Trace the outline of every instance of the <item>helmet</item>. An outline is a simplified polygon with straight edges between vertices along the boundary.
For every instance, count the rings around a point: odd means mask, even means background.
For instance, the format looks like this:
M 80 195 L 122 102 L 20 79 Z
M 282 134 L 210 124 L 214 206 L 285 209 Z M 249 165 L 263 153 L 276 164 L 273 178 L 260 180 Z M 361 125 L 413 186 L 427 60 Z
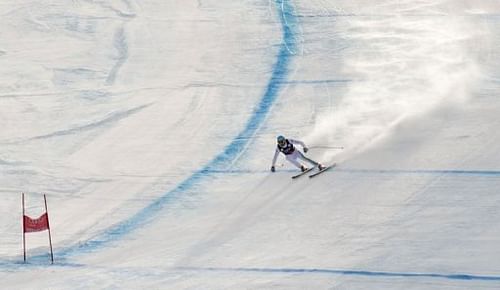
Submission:
M 281 135 L 277 137 L 277 143 L 282 146 L 284 146 L 286 142 L 286 140 L 284 136 Z

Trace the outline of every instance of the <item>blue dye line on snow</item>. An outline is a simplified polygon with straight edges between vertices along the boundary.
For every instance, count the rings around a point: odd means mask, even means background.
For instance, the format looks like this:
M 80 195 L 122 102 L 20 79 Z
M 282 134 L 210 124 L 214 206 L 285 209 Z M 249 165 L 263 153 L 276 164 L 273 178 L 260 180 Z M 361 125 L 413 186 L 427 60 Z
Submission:
M 500 176 L 500 171 L 490 170 L 427 170 L 423 169 L 419 170 L 408 170 L 386 169 L 388 170 L 382 169 L 338 169 L 337 171 L 349 172 L 356 173 L 369 173 L 392 174 L 419 174 L 442 175 L 467 175 L 490 176 Z
M 500 176 L 500 171 L 494 170 L 446 170 L 432 169 L 428 170 L 424 169 L 416 170 L 409 170 L 387 169 L 360 169 L 338 168 L 338 167 L 334 169 L 327 172 L 331 174 L 335 172 L 354 173 L 381 174 L 411 174 L 434 175 L 458 175 L 481 176 Z M 216 169 L 208 171 L 208 173 L 215 174 L 250 174 L 267 173 L 270 171 L 268 169 L 262 170 L 240 169 L 236 169 L 220 170 Z M 278 172 L 297 172 L 297 169 L 282 169 Z
M 56 259 L 64 260 L 74 255 L 92 252 L 112 242 L 120 239 L 150 222 L 170 203 L 177 200 L 203 181 L 212 171 L 227 169 L 234 163 L 245 150 L 248 143 L 266 118 L 273 104 L 276 100 L 283 83 L 287 77 L 289 64 L 296 50 L 296 40 L 294 36 L 298 23 L 292 12 L 293 8 L 288 0 L 276 0 L 275 4 L 279 12 L 282 29 L 282 42 L 272 72 L 271 78 L 261 99 L 244 129 L 233 140 L 223 151 L 204 167 L 187 178 L 174 188 L 131 217 L 105 230 L 96 236 L 83 243 L 65 248 L 56 252 Z M 41 255 L 30 259 L 42 260 L 46 257 Z
M 500 276 L 470 275 L 472 274 L 449 274 L 427 273 L 415 273 L 393 272 L 372 271 L 352 270 L 322 269 L 313 268 L 309 269 L 299 268 L 228 268 L 208 267 L 206 268 L 188 267 L 177 268 L 181 270 L 200 271 L 225 272 L 247 272 L 270 273 L 287 273 L 298 274 L 302 273 L 323 274 L 359 276 L 380 277 L 403 278 L 438 278 L 452 280 L 470 280 L 493 281 L 500 281 Z
M 282 82 L 284 84 L 322 84 L 341 83 L 348 83 L 353 81 L 349 79 L 328 79 L 326 80 L 290 80 Z

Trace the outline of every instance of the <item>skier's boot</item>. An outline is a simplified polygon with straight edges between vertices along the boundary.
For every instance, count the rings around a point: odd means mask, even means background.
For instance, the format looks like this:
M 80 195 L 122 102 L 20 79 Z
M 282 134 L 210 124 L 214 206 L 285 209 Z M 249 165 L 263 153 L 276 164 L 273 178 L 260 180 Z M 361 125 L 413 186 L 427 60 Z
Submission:
M 326 168 L 324 167 L 326 166 L 321 165 L 323 164 L 318 164 L 318 168 L 320 171 Z
M 305 166 L 301 165 L 301 171 L 303 172 L 307 170 L 307 168 Z

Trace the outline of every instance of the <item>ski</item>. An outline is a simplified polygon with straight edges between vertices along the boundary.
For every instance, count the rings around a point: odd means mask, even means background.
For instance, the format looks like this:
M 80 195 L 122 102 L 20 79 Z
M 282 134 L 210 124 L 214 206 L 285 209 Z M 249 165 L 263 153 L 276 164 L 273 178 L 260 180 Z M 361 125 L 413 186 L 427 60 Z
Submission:
M 312 178 L 336 166 L 336 163 L 335 163 L 331 165 L 326 167 L 319 171 L 313 174 L 309 175 L 309 178 Z
M 296 175 L 292 176 L 292 179 L 295 179 L 301 176 L 302 176 L 307 173 L 314 169 L 314 167 L 310 167 L 312 168 L 309 168 L 306 170 Z

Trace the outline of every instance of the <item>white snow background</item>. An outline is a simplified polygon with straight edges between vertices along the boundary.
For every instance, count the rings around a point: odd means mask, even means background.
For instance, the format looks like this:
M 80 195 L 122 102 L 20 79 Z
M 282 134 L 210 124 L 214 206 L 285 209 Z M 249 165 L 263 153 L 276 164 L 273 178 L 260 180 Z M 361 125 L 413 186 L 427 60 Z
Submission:
M 0 289 L 448 289 L 500 289 L 500 43 L 500 2 L 491 0 L 237 0 L 71 0 L 24 1 L 2 0 L 0 4 Z M 326 164 L 337 163 L 337 167 L 315 178 L 289 178 L 298 171 L 280 157 L 276 173 L 269 172 L 277 134 L 304 140 L 310 149 L 307 155 Z M 47 195 L 55 259 L 50 265 L 46 232 L 27 234 L 28 262 L 23 263 L 21 191 L 26 193 L 27 214 L 37 218 L 43 211 L 43 194 Z

